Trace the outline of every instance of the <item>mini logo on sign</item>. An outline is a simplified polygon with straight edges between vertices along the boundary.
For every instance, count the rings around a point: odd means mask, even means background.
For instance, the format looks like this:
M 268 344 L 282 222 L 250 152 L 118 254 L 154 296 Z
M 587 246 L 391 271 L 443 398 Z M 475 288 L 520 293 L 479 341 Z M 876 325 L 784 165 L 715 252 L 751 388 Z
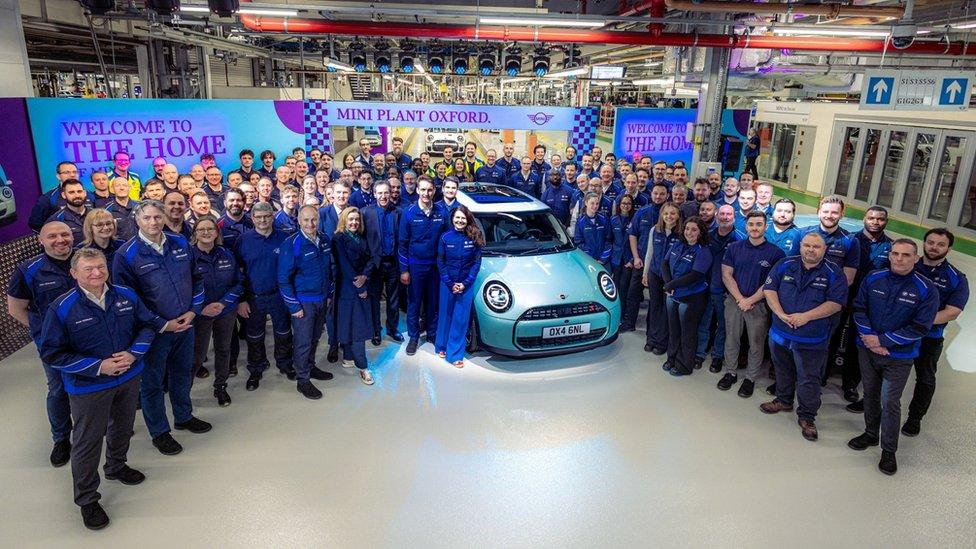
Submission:
M 535 124 L 540 126 L 544 125 L 550 121 L 555 115 L 547 114 L 542 112 L 538 112 L 538 113 L 527 115 L 528 119 Z

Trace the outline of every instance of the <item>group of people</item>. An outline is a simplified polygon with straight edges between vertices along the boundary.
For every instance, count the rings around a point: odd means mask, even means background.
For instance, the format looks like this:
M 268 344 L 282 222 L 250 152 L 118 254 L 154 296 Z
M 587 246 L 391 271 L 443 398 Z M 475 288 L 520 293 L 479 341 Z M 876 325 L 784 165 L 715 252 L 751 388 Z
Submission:
M 845 397 L 865 413 L 866 432 L 849 443 L 855 450 L 882 443 L 881 470 L 893 474 L 900 416 L 898 401 L 913 363 L 917 373 L 915 397 L 902 433 L 916 435 L 933 394 L 944 326 L 961 312 L 969 295 L 966 278 L 945 260 L 954 236 L 943 228 L 927 232 L 920 261 L 914 241 L 886 236 L 887 211 L 871 207 L 861 232 L 852 235 L 839 226 L 845 205 L 837 196 L 822 199 L 818 225 L 799 229 L 793 222 L 796 206 L 789 198 L 773 202 L 773 187 L 748 173 L 724 180 L 715 172 L 689 183 L 687 166 L 644 158 L 630 162 L 596 148 L 579 156 L 573 147 L 549 156 L 543 144 L 519 159 L 511 142 L 478 158 L 476 144 L 467 142 L 460 157 L 446 147 L 438 160 L 426 152 L 412 159 L 395 136 L 390 154 L 373 154 L 367 139 L 337 167 L 328 152 L 298 148 L 279 165 L 272 151 L 240 151 L 240 167 L 225 172 L 207 154 L 183 176 L 166 158 L 153 159 L 154 176 L 145 181 L 129 170 L 130 154 L 119 150 L 111 167 L 92 173 L 88 189 L 70 161 L 56 166 L 57 187 L 41 196 L 30 215 L 44 253 L 16 267 L 8 292 L 8 309 L 34 336 L 48 383 L 47 407 L 54 445 L 49 461 L 57 467 L 71 461 L 76 497 L 86 527 L 103 528 L 109 520 L 98 501 L 100 451 L 105 441 L 105 478 L 138 485 L 145 475 L 125 464 L 136 408 L 140 405 L 153 445 L 166 456 L 183 451 L 171 434 L 164 395 L 168 393 L 175 429 L 204 434 L 213 426 L 194 416 L 190 392 L 194 380 L 211 376 L 206 364 L 212 344 L 213 395 L 222 407 L 231 404 L 227 378 L 236 375 L 241 340 L 246 341 L 247 391 L 257 390 L 270 363 L 264 341 L 269 317 L 273 332 L 275 366 L 310 400 L 323 397 L 312 381 L 333 379 L 315 360 L 318 341 L 328 339 L 327 361 L 357 368 L 363 384 L 373 384 L 364 342 L 381 345 L 383 317 L 387 336 L 416 354 L 422 334 L 446 363 L 462 368 L 484 237 L 471 212 L 456 200 L 463 183 L 496 183 L 519 189 L 545 202 L 581 248 L 611 272 L 621 300 L 621 331 L 635 331 L 645 291 L 648 296 L 645 351 L 667 356 L 663 369 L 675 376 L 690 375 L 711 354 L 710 372 L 724 373 L 717 387 L 727 391 L 739 381 L 739 363 L 746 365 L 738 395 L 750 397 L 766 363 L 776 383 L 766 390 L 776 398 L 760 407 L 767 414 L 796 410 L 804 438 L 817 439 L 815 421 L 830 354 L 843 354 Z M 398 330 L 401 309 L 406 308 L 407 337 Z

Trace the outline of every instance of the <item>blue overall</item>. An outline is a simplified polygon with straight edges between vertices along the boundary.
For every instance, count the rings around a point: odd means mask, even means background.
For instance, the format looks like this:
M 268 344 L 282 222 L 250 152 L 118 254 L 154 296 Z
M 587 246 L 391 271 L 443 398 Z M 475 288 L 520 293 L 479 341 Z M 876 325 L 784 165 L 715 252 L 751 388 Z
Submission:
M 311 371 L 315 364 L 315 352 L 325 326 L 327 303 L 331 293 L 331 242 L 328 236 L 320 232 L 316 236 L 316 241 L 311 240 L 302 230 L 284 240 L 279 251 L 277 277 L 280 293 L 291 315 L 294 344 L 294 365 L 297 381 L 309 381 Z M 300 319 L 294 315 L 300 311 L 304 312 Z
M 600 214 L 590 217 L 584 214 L 578 219 L 575 229 L 573 240 L 574 244 L 591 257 L 605 266 L 609 261 L 611 253 L 611 243 L 607 218 Z
M 527 175 L 520 171 L 513 174 L 509 179 L 508 184 L 512 187 L 529 195 L 538 198 L 541 191 L 541 181 L 540 176 L 537 172 L 530 171 Z
M 194 273 L 192 255 L 188 242 L 181 236 L 164 234 L 163 253 L 157 252 L 138 235 L 129 241 L 116 253 L 112 274 L 114 284 L 131 287 L 149 309 L 165 320 L 172 320 L 190 311 L 199 315 L 203 305 L 204 291 L 202 280 Z M 170 431 L 163 390 L 164 378 L 168 379 L 169 396 L 174 419 L 178 424 L 192 419 L 192 404 L 190 393 L 193 379 L 192 368 L 194 329 L 190 329 L 179 333 L 167 332 L 157 335 L 144 358 L 145 364 L 140 391 L 143 415 L 151 437 L 155 438 Z
M 716 325 L 711 349 L 713 358 L 723 359 L 726 335 L 724 312 L 724 305 L 726 294 L 721 272 L 721 266 L 725 250 L 729 244 L 748 237 L 733 228 L 725 235 L 720 235 L 717 227 L 709 230 L 709 248 L 712 253 L 712 265 L 708 276 L 709 282 L 709 296 L 699 324 L 697 357 L 703 359 L 707 352 L 712 319 L 714 316 Z
M 399 256 L 400 272 L 409 272 L 410 282 L 408 286 L 407 323 L 409 339 L 418 339 L 421 332 L 420 317 L 422 310 L 425 316 L 425 330 L 430 338 L 436 339 L 436 333 L 438 310 L 438 283 L 439 279 L 436 262 L 439 238 L 447 229 L 450 223 L 447 214 L 441 205 L 434 203 L 429 213 L 425 213 L 417 203 L 408 207 L 401 217 L 399 235 Z
M 548 186 L 546 190 L 542 193 L 541 201 L 545 203 L 552 211 L 556 218 L 566 227 L 570 224 L 572 210 L 571 205 L 573 197 L 573 192 L 565 182 L 557 186 Z
M 484 165 L 477 169 L 475 173 L 475 182 L 485 183 L 504 184 L 507 182 L 507 174 L 505 170 L 497 161 L 493 166 Z
M 380 334 L 380 301 L 385 292 L 386 300 L 386 325 L 388 334 L 399 334 L 399 301 L 400 293 L 399 270 L 397 254 L 399 223 L 403 211 L 391 203 L 385 209 L 376 204 L 364 209 L 362 215 L 366 236 L 375 264 L 374 272 L 370 279 L 369 297 L 371 304 L 371 313 L 374 334 Z
M 473 297 L 476 292 L 474 286 L 481 264 L 481 249 L 463 233 L 452 228 L 441 236 L 438 248 L 437 264 L 440 275 L 440 305 L 435 351 L 446 353 L 446 360 L 452 363 L 463 359 L 466 345 L 466 338 L 470 322 Z M 452 289 L 455 283 L 464 284 L 464 290 L 460 293 L 454 293 Z

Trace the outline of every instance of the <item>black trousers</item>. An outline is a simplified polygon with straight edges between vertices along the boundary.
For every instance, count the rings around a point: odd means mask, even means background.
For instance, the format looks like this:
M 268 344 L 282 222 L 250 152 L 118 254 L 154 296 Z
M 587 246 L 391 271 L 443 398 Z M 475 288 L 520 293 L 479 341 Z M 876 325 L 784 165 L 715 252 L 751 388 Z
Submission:
M 644 288 L 642 280 L 643 274 L 643 269 L 631 269 L 631 277 L 626 283 L 628 287 L 626 300 L 620 301 L 623 305 L 622 321 L 622 325 L 628 328 L 632 328 L 636 327 L 637 318 L 640 310 L 640 305 L 644 298 Z
M 116 473 L 125 466 L 134 424 L 136 409 L 140 396 L 140 376 L 136 376 L 118 387 L 81 395 L 69 395 L 72 417 L 74 422 L 71 453 L 71 468 L 74 486 L 74 503 L 81 506 L 99 501 L 101 496 L 98 491 L 100 480 L 98 469 L 104 440 L 106 457 L 104 469 L 107 475 Z
M 398 261 L 396 257 L 391 256 L 382 258 L 378 269 L 374 271 L 370 279 L 369 297 L 372 316 L 374 334 L 380 334 L 380 302 L 383 295 L 385 295 L 386 303 L 386 322 L 387 334 L 398 333 L 400 309 L 400 284 L 399 279 L 400 275 Z
M 861 374 L 859 364 L 859 355 L 857 343 L 858 332 L 854 324 L 852 308 L 846 306 L 834 321 L 836 327 L 830 337 L 827 370 L 839 371 L 842 377 L 842 387 L 845 391 L 856 389 L 861 381 Z
M 194 346 L 193 369 L 194 380 L 197 371 L 202 367 L 203 361 L 207 354 L 212 339 L 214 347 L 214 387 L 226 386 L 229 373 L 231 340 L 236 337 L 237 329 L 237 317 L 236 312 L 219 317 L 209 317 L 199 314 L 194 320 Z
M 693 372 L 698 344 L 698 328 L 700 320 L 709 296 L 708 290 L 677 299 L 670 297 L 666 297 L 668 337 L 667 353 L 668 359 L 677 370 L 688 375 Z
M 613 280 L 618 292 L 618 298 L 621 304 L 625 307 L 628 302 L 628 297 L 631 283 L 633 276 L 633 268 L 624 266 L 626 264 L 621 264 L 613 269 L 612 276 Z M 621 319 L 621 323 L 625 325 L 625 319 L 622 313 Z
M 943 350 L 944 338 L 940 337 L 936 338 L 925 337 L 921 341 L 919 352 L 919 356 L 914 359 L 914 366 L 916 377 L 914 392 L 909 408 L 908 419 L 921 420 L 928 411 L 936 390 L 936 376 L 937 366 Z
M 746 156 L 746 164 L 743 170 L 743 173 L 751 173 L 754 179 L 758 179 L 759 177 L 757 170 L 756 162 L 758 157 L 750 157 Z

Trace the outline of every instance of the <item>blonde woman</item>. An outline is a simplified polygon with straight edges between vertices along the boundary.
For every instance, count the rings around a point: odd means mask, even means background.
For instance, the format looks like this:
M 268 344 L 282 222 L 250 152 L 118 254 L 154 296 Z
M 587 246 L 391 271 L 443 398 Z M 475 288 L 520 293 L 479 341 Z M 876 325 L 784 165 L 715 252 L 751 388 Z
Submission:
M 332 240 L 332 248 L 337 268 L 336 295 L 336 339 L 343 349 L 343 367 L 350 367 L 354 364 L 359 370 L 363 384 L 372 385 L 373 379 L 368 367 L 365 350 L 365 341 L 373 338 L 373 326 L 370 302 L 368 298 L 369 278 L 374 267 L 369 246 L 366 239 L 361 214 L 358 208 L 348 206 L 339 215 L 336 231 Z
M 125 242 L 117 237 L 117 224 L 111 213 L 101 208 L 97 208 L 90 211 L 84 220 L 83 229 L 84 240 L 76 247 L 90 247 L 100 250 L 105 256 L 108 267 L 111 271 L 114 254 Z

